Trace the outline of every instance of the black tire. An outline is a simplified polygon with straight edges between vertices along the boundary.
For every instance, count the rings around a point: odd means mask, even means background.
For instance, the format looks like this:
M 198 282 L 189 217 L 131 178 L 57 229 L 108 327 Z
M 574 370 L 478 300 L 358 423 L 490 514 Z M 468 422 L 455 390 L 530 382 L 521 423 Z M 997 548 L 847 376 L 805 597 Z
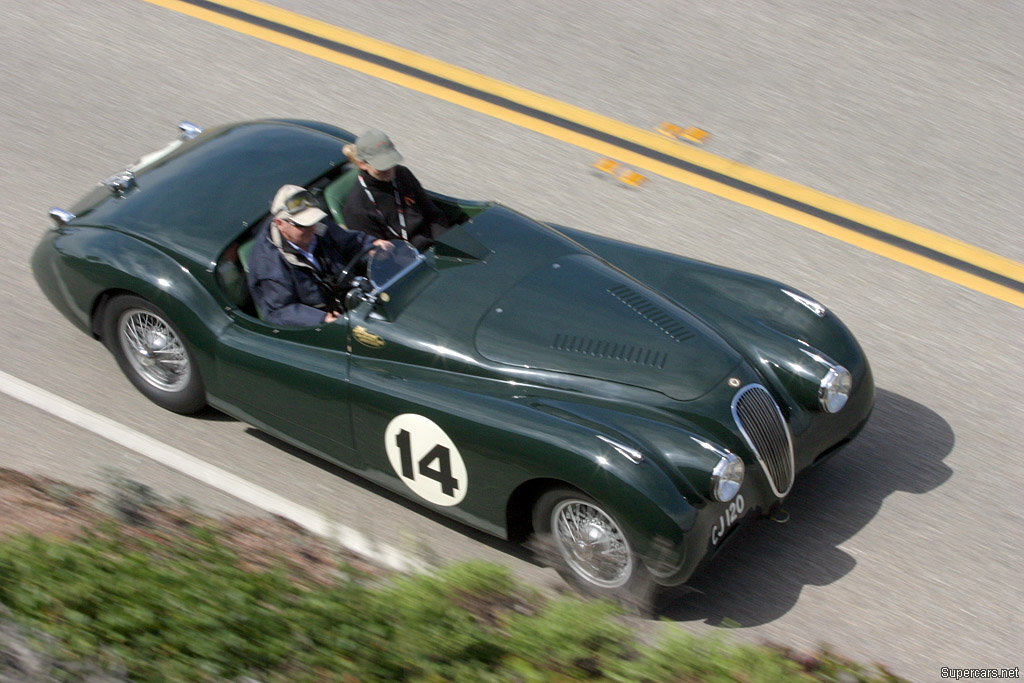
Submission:
M 617 520 L 591 497 L 575 489 L 557 487 L 541 495 L 533 509 L 532 518 L 535 537 L 533 547 L 565 580 L 585 594 L 610 598 L 644 612 L 649 610 L 655 586 L 651 575 Z
M 198 367 L 182 335 L 161 310 L 147 300 L 131 295 L 122 295 L 109 301 L 102 312 L 101 331 L 102 339 L 115 358 L 122 371 L 138 390 L 159 406 L 177 413 L 191 414 L 206 406 L 205 391 Z

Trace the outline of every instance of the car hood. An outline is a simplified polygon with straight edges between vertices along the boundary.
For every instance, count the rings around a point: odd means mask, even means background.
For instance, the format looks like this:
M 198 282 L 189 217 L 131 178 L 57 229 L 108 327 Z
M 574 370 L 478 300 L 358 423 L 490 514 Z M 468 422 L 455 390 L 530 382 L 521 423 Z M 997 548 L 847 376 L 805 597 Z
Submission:
M 590 254 L 565 254 L 528 274 L 506 292 L 482 316 L 475 334 L 476 351 L 491 361 L 518 367 L 560 372 L 650 388 L 678 400 L 691 400 L 700 397 L 721 381 L 741 362 L 741 356 L 700 319 Z

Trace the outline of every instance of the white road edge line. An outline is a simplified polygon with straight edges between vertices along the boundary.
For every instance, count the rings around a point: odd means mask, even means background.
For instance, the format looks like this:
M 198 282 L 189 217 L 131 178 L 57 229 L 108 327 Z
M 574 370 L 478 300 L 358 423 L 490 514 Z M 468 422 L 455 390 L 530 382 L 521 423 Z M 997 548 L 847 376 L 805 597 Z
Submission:
M 6 373 L 0 370 L 0 391 L 14 398 L 91 432 L 268 512 L 285 518 L 320 536 L 334 540 L 343 547 L 384 566 L 401 571 L 419 571 L 424 569 L 423 565 L 407 558 L 395 548 L 374 542 L 362 532 L 334 523 L 324 516 L 198 458 Z

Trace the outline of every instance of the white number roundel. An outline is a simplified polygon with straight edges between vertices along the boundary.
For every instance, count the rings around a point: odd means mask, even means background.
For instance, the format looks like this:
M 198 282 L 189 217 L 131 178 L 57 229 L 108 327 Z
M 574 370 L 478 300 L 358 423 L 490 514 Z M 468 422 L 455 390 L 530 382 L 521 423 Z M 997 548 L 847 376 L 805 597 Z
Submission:
M 402 481 L 416 494 L 429 502 L 442 506 L 455 506 L 464 499 L 468 488 L 468 474 L 460 454 L 449 436 L 436 424 L 426 417 L 415 414 L 402 414 L 392 419 L 385 431 L 385 449 L 391 465 Z

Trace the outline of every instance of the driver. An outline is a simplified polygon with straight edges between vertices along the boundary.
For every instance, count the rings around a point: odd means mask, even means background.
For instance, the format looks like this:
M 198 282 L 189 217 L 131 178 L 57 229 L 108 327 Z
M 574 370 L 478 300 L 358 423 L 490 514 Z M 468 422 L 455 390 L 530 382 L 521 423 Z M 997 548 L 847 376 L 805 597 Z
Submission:
M 262 319 L 275 324 L 301 326 L 311 326 L 336 321 L 341 310 L 342 289 L 353 267 L 366 259 L 366 253 L 377 247 L 390 247 L 389 243 L 361 232 L 345 230 L 329 219 L 308 190 L 297 185 L 284 185 L 276 192 L 270 207 L 270 215 L 258 229 L 249 264 L 248 281 L 251 293 Z

